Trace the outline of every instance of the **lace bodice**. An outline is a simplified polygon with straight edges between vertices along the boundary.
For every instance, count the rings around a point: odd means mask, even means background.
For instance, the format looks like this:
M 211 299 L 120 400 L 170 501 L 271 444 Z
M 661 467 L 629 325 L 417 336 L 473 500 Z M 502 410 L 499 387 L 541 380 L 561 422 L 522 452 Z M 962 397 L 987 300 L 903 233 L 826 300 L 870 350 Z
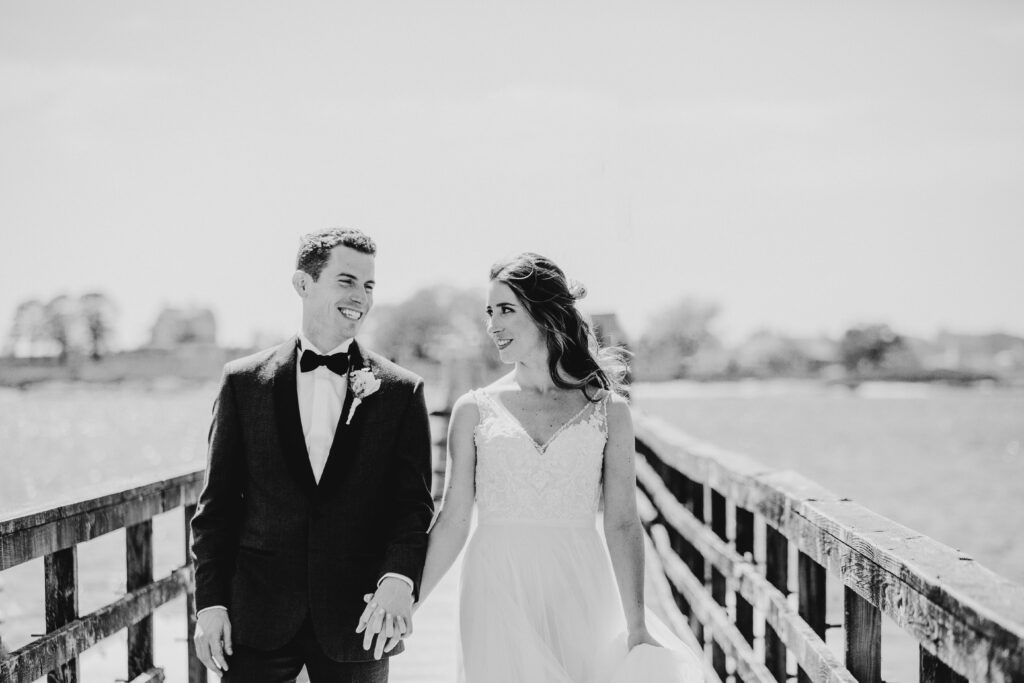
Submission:
M 593 525 L 600 498 L 603 454 L 607 436 L 607 397 L 596 403 L 585 406 L 582 411 L 564 425 L 543 445 L 538 445 L 498 398 L 482 390 L 473 391 L 481 418 L 475 430 L 476 458 L 476 496 L 480 522 L 536 522 L 560 525 Z

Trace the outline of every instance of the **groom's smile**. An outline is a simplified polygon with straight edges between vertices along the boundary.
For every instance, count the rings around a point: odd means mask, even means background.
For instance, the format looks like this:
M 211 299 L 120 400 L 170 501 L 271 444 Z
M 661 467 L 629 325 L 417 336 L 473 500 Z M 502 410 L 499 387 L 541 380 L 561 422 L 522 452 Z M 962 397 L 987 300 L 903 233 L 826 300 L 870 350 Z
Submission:
M 295 287 L 302 299 L 303 311 L 303 330 L 312 343 L 326 353 L 346 340 L 356 337 L 373 304 L 373 291 L 375 284 L 375 260 L 374 256 L 340 244 L 334 248 L 317 276 L 300 271 L 295 274 Z

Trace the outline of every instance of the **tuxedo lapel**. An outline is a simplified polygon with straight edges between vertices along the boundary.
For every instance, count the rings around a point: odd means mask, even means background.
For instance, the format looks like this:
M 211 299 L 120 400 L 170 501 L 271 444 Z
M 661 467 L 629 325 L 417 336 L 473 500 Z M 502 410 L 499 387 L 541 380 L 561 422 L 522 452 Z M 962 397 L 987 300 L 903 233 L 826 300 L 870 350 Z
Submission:
M 316 482 L 310 463 L 302 427 L 297 391 L 296 366 L 298 351 L 297 338 L 293 342 L 282 345 L 274 358 L 277 365 L 273 372 L 273 385 L 274 407 L 281 449 L 281 454 L 294 478 L 303 490 L 310 494 L 316 490 Z
M 355 398 L 351 380 L 352 373 L 361 369 L 370 369 L 363 357 L 357 343 L 353 340 L 349 349 L 349 361 L 350 365 L 346 395 L 326 464 L 317 487 L 318 496 L 328 496 L 351 468 L 354 460 L 364 455 L 357 447 L 362 432 L 363 416 L 367 409 L 366 403 L 373 397 L 365 397 L 352 414 L 352 408 Z

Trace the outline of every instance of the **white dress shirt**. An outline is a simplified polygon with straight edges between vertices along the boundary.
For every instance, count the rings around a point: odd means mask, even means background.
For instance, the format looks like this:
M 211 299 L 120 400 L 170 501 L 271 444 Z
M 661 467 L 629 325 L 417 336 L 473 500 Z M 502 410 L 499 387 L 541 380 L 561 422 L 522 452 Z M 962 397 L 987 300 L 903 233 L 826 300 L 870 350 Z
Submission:
M 348 387 L 348 375 L 339 375 L 324 366 L 320 366 L 311 371 L 302 373 L 299 360 L 306 349 L 321 355 L 330 355 L 348 351 L 353 339 L 345 340 L 329 352 L 324 354 L 300 331 L 298 335 L 299 345 L 296 366 L 296 385 L 301 424 L 311 466 L 316 482 L 320 481 L 325 467 L 339 422 Z M 414 589 L 413 581 L 402 574 L 385 573 L 378 582 L 378 587 L 385 578 L 391 577 L 399 579 Z M 217 604 L 200 610 L 198 614 L 214 609 L 227 609 Z
M 297 361 L 296 370 L 297 393 L 301 423 L 311 467 L 315 480 L 319 483 L 326 464 L 344 403 L 348 386 L 347 375 L 341 376 L 322 365 L 309 372 L 302 372 Z M 300 331 L 298 352 L 300 359 L 303 352 L 308 349 L 320 355 L 328 356 L 349 351 L 352 339 L 346 340 L 327 353 L 321 351 Z

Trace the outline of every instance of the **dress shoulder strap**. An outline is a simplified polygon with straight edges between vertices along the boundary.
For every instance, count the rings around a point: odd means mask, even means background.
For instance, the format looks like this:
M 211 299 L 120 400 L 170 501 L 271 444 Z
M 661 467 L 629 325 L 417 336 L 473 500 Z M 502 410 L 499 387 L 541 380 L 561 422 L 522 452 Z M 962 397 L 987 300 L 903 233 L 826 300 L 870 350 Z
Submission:
M 591 415 L 589 419 L 600 428 L 603 433 L 607 434 L 607 411 L 608 403 L 612 395 L 612 392 L 605 390 L 604 394 L 594 405 Z
M 496 407 L 494 403 L 495 399 L 482 388 L 471 390 L 471 395 L 474 397 L 480 417 L 480 422 L 484 422 L 487 419 L 496 415 Z

